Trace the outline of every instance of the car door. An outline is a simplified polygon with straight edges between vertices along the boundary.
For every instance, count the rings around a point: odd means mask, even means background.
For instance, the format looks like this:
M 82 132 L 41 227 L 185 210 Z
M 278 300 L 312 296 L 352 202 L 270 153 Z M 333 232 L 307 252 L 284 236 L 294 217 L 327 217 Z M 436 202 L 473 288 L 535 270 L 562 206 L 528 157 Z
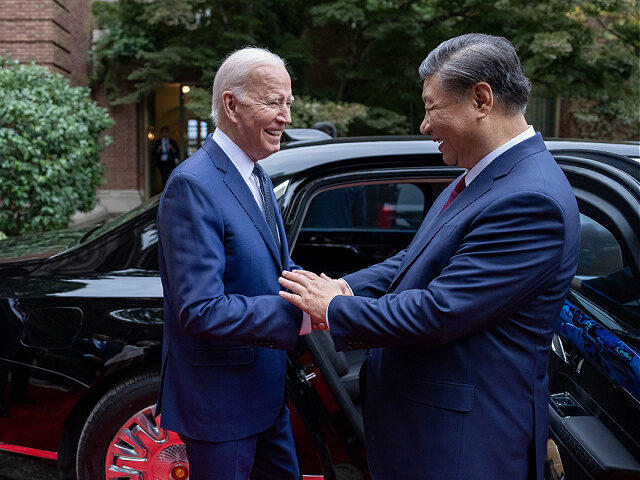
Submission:
M 433 202 L 446 186 L 461 173 L 461 169 L 443 166 L 382 168 L 375 167 L 378 160 L 370 165 L 310 179 L 295 192 L 283 209 L 289 232 L 292 260 L 309 270 L 339 277 L 382 261 L 406 248 L 413 238 Z M 364 435 L 359 374 L 365 355 L 364 349 L 337 353 L 328 332 L 315 331 L 304 337 L 293 359 L 304 372 L 328 412 L 326 416 L 338 438 L 345 440 L 348 457 L 340 456 L 339 449 L 332 447 L 331 435 L 325 434 L 324 442 L 329 448 L 338 475 L 354 475 L 346 478 L 362 478 L 366 468 L 363 449 Z M 321 416 L 317 409 L 314 415 L 316 420 Z
M 555 157 L 572 185 L 579 205 L 581 224 L 581 247 L 578 269 L 556 326 L 549 363 L 550 393 L 550 430 L 548 478 L 559 479 L 640 478 L 640 238 L 640 190 L 638 161 L 601 153 L 565 152 Z

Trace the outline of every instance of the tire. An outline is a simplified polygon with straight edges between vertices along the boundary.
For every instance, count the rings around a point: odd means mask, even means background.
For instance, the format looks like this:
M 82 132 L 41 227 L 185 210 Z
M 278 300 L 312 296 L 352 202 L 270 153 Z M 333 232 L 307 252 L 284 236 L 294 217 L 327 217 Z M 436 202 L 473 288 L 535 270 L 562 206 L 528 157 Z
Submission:
M 188 478 L 188 465 L 185 447 L 176 434 L 159 428 L 159 418 L 154 418 L 155 407 L 160 381 L 159 373 L 155 371 L 145 371 L 126 378 L 108 390 L 95 406 L 89 415 L 79 438 L 76 462 L 76 467 L 78 480 L 107 480 L 126 477 L 133 479 L 166 480 Z

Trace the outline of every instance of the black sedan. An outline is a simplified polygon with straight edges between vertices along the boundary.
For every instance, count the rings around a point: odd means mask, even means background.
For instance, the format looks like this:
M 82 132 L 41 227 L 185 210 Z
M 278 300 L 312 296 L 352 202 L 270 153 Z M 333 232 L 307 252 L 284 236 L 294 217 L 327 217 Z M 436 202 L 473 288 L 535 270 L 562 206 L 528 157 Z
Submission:
M 162 429 L 154 415 L 162 344 L 162 289 L 158 273 L 156 219 L 158 197 L 96 229 L 74 230 L 1 240 L 0 246 L 0 449 L 55 459 L 62 478 L 97 479 L 177 479 L 189 474 L 185 450 L 175 434 Z M 612 473 L 640 474 L 640 159 L 640 143 L 621 144 L 551 141 L 547 144 L 572 184 L 581 211 L 582 247 L 578 272 L 556 328 L 550 363 L 551 413 L 548 478 L 609 478 Z M 337 277 L 383 260 L 407 247 L 436 196 L 463 171 L 444 165 L 436 144 L 424 137 L 391 137 L 299 142 L 261 162 L 271 176 L 282 212 L 294 261 L 310 270 Z M 321 474 L 326 479 L 367 479 L 358 375 L 364 351 L 336 352 L 328 333 L 319 331 L 303 337 L 288 358 L 288 392 L 301 471 L 306 475 Z

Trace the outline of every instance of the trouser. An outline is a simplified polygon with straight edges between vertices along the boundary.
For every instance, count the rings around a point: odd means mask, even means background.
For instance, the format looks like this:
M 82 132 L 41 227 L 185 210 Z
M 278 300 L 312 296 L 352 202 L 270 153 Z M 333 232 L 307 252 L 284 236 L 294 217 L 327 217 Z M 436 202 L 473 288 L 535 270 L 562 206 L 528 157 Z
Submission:
M 273 425 L 265 431 L 252 436 L 236 440 L 224 442 L 208 442 L 193 439 L 181 434 L 179 436 L 186 445 L 189 464 L 189 480 L 196 480 L 271 480 L 298 480 L 300 476 L 290 423 L 288 406 L 284 405 L 281 412 Z

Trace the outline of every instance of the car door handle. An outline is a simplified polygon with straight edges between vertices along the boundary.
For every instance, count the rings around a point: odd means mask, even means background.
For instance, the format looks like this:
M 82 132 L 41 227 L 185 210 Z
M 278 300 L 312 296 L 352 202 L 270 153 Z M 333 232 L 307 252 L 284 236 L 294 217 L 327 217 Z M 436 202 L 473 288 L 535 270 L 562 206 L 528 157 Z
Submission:
M 310 383 L 311 380 L 315 379 L 317 375 L 316 372 L 312 371 L 308 373 L 307 372 L 308 368 L 315 367 L 313 363 L 306 365 L 301 369 L 300 373 L 302 377 L 306 382 Z
M 551 346 L 551 350 L 576 372 L 579 374 L 583 365 L 584 359 L 576 349 L 566 344 L 566 342 L 558 335 L 554 333 Z

